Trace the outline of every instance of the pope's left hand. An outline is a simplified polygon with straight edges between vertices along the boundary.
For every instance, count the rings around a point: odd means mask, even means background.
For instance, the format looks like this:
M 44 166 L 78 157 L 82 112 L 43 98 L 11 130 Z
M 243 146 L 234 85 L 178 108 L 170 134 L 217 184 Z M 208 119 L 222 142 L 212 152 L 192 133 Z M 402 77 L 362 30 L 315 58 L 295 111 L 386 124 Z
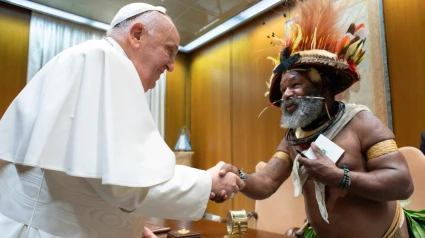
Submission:
M 142 238 L 157 238 L 157 237 L 149 228 L 145 227 L 144 226 L 144 230 Z
M 310 159 L 300 156 L 299 161 L 300 164 L 304 165 L 306 172 L 310 175 L 308 176 L 316 181 L 332 187 L 339 187 L 344 175 L 344 171 L 336 166 L 331 159 L 329 159 L 317 145 L 313 142 L 311 146 L 313 153 L 316 155 L 317 159 Z

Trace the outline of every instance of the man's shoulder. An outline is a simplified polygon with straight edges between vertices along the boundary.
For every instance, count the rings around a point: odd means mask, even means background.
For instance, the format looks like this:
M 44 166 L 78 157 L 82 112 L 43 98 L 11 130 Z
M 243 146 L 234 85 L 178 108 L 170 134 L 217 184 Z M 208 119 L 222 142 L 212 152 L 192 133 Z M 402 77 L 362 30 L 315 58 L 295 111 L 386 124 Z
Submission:
M 362 110 L 355 115 L 347 126 L 347 129 L 355 133 L 363 148 L 369 148 L 370 146 L 387 139 L 394 139 L 395 137 L 392 131 L 377 117 L 369 110 Z
M 354 116 L 352 120 L 355 121 L 366 122 L 368 120 L 377 120 L 381 121 L 370 111 L 366 110 L 361 110 L 363 111 L 360 111 Z
M 372 112 L 367 110 L 363 110 L 354 115 L 350 122 L 347 126 L 352 129 L 353 129 L 359 133 L 370 131 L 371 129 L 376 128 L 386 127 L 387 126 L 382 123 L 382 121 L 377 118 Z
M 351 127 L 354 126 L 356 127 L 359 126 L 363 129 L 363 126 L 367 126 L 366 122 L 370 121 L 376 123 L 378 121 L 382 123 L 370 110 L 367 106 L 359 104 L 348 103 L 346 104 L 345 105 L 345 110 L 344 115 L 349 122 L 347 125 Z

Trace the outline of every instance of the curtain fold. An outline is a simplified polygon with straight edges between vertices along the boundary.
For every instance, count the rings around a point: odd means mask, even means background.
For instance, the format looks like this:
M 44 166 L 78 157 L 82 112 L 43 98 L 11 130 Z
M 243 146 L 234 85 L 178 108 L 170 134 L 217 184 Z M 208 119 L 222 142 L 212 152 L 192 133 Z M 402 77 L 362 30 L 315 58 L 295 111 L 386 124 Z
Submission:
M 98 30 L 91 27 L 78 24 L 67 21 L 36 12 L 33 11 L 31 16 L 30 27 L 30 36 L 27 77 L 27 82 L 29 82 L 32 78 L 49 60 L 62 51 L 70 47 L 89 40 L 100 39 L 104 38 L 106 35 L 105 31 Z
M 165 113 L 165 105 L 164 107 L 165 102 L 166 84 L 166 73 L 164 72 L 160 77 L 160 79 L 156 82 L 156 86 L 154 89 L 150 89 L 146 94 L 147 101 L 152 114 L 153 118 L 157 125 L 159 131 L 162 137 L 164 138 L 165 134 L 165 127 L 164 123 Z

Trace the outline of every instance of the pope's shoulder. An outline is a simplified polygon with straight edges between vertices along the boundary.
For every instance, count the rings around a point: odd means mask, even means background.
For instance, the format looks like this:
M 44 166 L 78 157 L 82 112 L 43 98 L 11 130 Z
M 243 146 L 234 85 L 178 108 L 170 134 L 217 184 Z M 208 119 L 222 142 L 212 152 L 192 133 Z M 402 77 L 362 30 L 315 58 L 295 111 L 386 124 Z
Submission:
M 120 55 L 118 51 L 110 44 L 105 40 L 103 39 L 101 40 L 89 40 L 69 48 L 61 52 L 59 55 L 70 55 L 89 54 L 115 54 Z

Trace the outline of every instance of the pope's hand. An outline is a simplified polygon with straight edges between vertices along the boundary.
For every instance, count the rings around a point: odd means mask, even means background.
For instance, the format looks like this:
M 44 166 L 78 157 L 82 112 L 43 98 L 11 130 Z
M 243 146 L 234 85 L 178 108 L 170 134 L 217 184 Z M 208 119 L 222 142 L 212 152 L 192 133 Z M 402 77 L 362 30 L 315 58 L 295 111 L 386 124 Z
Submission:
M 244 186 L 244 182 L 238 177 L 240 176 L 233 173 L 228 173 L 224 176 L 219 175 L 221 168 L 226 164 L 221 161 L 215 166 L 207 170 L 210 174 L 212 178 L 212 187 L 211 192 L 210 199 L 218 195 L 224 199 L 215 202 L 222 202 L 232 197 Z
M 221 177 L 225 177 L 227 174 L 228 173 L 233 173 L 239 176 L 239 174 L 238 169 L 234 166 L 230 164 L 227 164 L 223 163 L 219 172 L 219 176 Z M 226 195 L 225 191 L 220 191 L 220 193 L 216 194 L 211 192 L 210 199 L 211 200 L 217 203 L 221 203 L 227 200 L 228 198 Z M 239 186 L 239 190 L 242 190 L 245 184 L 242 184 L 242 186 Z

